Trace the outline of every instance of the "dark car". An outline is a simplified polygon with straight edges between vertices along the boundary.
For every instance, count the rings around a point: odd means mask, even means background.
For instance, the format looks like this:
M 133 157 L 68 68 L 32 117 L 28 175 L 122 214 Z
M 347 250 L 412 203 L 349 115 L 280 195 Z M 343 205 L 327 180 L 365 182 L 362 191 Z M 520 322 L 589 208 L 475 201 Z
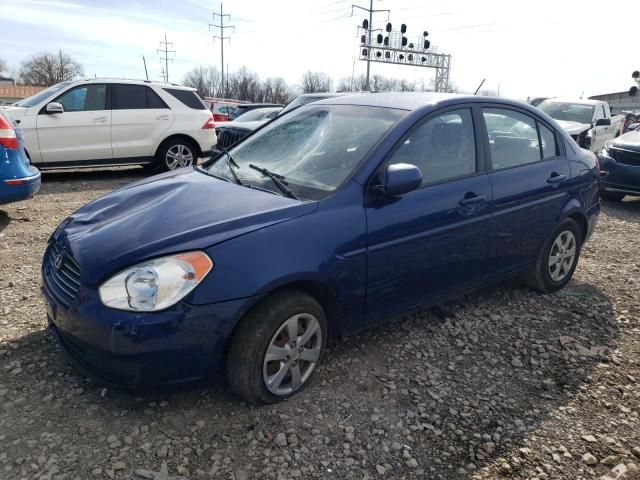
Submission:
M 234 147 L 198 167 L 163 174 L 124 187 L 92 201 L 68 217 L 51 236 L 43 260 L 42 277 L 50 325 L 73 360 L 102 383 L 121 388 L 138 389 L 186 383 L 223 373 L 238 396 L 254 404 L 277 402 L 296 393 L 308 383 L 321 359 L 329 337 L 339 337 L 518 274 L 532 287 L 543 292 L 554 292 L 568 283 L 578 262 L 581 248 L 593 230 L 599 211 L 597 156 L 579 148 L 551 117 L 524 103 L 473 96 L 409 93 L 364 95 L 335 98 L 306 105 L 277 118 Z
M 278 107 L 282 108 L 283 106 L 282 104 L 268 103 L 252 103 L 250 104 L 241 104 L 236 107 L 229 115 L 229 119 L 232 120 L 249 111 L 260 108 Z
M 257 121 L 246 121 L 241 124 L 230 122 L 220 124 L 216 127 L 217 143 L 212 149 L 213 154 L 215 155 L 224 149 L 236 144 L 247 136 L 252 132 L 268 122 L 270 118 Z M 279 112 L 276 116 L 282 115 L 294 109 L 307 104 L 329 98 L 348 95 L 353 95 L 353 93 L 345 92 L 331 93 L 321 93 L 303 94 L 298 96 Z
M 602 198 L 613 201 L 620 201 L 627 195 L 640 196 L 640 124 L 635 129 L 608 142 L 599 155 L 601 170 L 601 176 L 600 189 Z

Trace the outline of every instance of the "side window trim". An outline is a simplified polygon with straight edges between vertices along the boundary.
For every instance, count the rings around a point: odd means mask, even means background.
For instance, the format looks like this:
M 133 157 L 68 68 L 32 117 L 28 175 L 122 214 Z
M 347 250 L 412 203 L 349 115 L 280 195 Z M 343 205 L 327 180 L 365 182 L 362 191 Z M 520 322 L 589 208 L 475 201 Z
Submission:
M 476 171 L 469 174 L 423 184 L 417 189 L 417 191 L 430 187 L 480 175 L 486 173 L 485 166 L 485 158 L 483 144 L 479 136 L 478 125 L 476 115 L 481 112 L 473 103 L 462 103 L 441 108 L 426 114 L 418 120 L 415 123 L 386 154 L 367 182 L 368 188 L 373 184 L 383 168 L 385 167 L 399 149 L 410 136 L 423 125 L 433 118 L 453 111 L 466 110 L 470 112 L 475 143 L 476 167 Z

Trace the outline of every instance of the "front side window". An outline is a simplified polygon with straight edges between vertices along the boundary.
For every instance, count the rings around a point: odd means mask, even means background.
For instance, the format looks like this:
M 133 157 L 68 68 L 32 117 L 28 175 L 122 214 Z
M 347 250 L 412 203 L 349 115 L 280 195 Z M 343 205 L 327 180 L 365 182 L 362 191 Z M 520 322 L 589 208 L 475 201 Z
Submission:
M 76 87 L 66 92 L 55 100 L 63 106 L 65 112 L 71 112 L 90 111 L 105 110 L 106 106 L 106 85 L 102 84 L 90 84 Z
M 41 102 L 49 97 L 56 92 L 64 88 L 69 85 L 72 81 L 66 81 L 54 85 L 42 91 L 37 94 L 19 101 L 12 105 L 27 108 L 37 105 Z
M 495 108 L 483 108 L 483 114 L 487 130 L 493 169 L 501 169 L 534 162 L 541 160 L 541 152 L 535 120 L 529 116 L 512 110 Z
M 471 112 L 468 108 L 444 113 L 431 118 L 425 122 L 409 135 L 393 155 L 389 163 L 407 163 L 415 165 L 421 170 L 423 177 L 423 184 L 432 184 L 475 173 L 476 169 L 476 154 L 474 130 Z
M 310 105 L 275 120 L 230 150 L 230 154 L 238 167 L 234 167 L 223 153 L 214 163 L 204 166 L 209 173 L 234 181 L 229 169 L 234 168 L 242 182 L 277 191 L 270 179 L 249 165 L 265 168 L 283 177 L 289 187 L 298 197 L 308 199 L 324 198 L 339 187 L 354 171 L 369 151 L 407 112 L 403 110 L 363 106 L 341 105 L 330 105 L 316 106 Z

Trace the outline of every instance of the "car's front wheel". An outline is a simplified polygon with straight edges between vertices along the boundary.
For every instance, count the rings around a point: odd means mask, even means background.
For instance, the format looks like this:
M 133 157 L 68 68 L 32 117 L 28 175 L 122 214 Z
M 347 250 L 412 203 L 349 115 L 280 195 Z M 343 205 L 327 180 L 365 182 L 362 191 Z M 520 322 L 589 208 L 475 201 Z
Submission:
M 308 384 L 322 357 L 327 338 L 327 320 L 321 305 L 311 296 L 295 290 L 283 290 L 268 297 L 249 312 L 243 319 L 232 337 L 227 362 L 227 375 L 232 390 L 241 398 L 249 403 L 257 405 L 275 403 L 285 399 L 299 392 Z
M 197 150 L 194 144 L 188 140 L 179 138 L 169 139 L 160 146 L 156 154 L 155 162 L 159 169 L 163 171 L 168 171 L 186 167 L 194 164 L 197 160 Z
M 547 293 L 555 292 L 565 286 L 571 278 L 577 266 L 582 242 L 582 235 L 579 227 L 574 220 L 567 218 L 559 225 L 542 248 L 533 267 L 524 277 L 525 283 L 536 290 Z

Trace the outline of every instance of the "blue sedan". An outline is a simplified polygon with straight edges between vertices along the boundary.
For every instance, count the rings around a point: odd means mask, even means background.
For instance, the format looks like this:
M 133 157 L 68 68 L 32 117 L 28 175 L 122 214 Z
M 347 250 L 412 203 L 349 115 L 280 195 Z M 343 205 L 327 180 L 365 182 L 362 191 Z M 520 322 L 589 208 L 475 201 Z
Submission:
M 4 204 L 24 200 L 33 196 L 39 190 L 41 181 L 39 171 L 31 165 L 25 151 L 23 137 L 21 131 L 6 112 L 0 109 L 0 204 Z
M 521 276 L 533 289 L 552 293 L 568 283 L 577 265 L 581 248 L 592 232 L 600 209 L 596 155 L 581 148 L 548 115 L 523 103 L 483 97 L 412 93 L 345 96 L 310 104 L 283 115 L 199 167 L 167 173 L 129 185 L 89 203 L 64 220 L 51 237 L 41 266 L 50 326 L 74 361 L 102 383 L 131 390 L 183 384 L 224 373 L 236 395 L 253 404 L 274 403 L 295 394 L 309 383 L 323 355 L 328 338 L 346 335 L 394 317 L 514 276 Z

